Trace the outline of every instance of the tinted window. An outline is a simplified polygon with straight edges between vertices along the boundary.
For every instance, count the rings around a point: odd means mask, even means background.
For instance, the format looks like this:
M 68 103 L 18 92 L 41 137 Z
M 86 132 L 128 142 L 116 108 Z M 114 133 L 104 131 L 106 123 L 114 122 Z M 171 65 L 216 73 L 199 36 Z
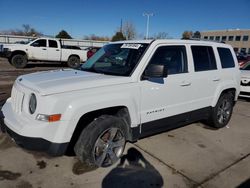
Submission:
M 210 36 L 209 39 L 210 40 L 214 40 L 214 36 Z
M 235 40 L 238 41 L 242 40 L 241 39 L 241 36 L 236 36 Z
M 229 36 L 229 40 L 228 38 L 229 41 L 233 41 L 234 37 L 235 36 Z
M 168 69 L 168 74 L 175 74 L 187 72 L 187 63 L 186 50 L 185 46 L 162 46 L 164 47 L 159 47 L 154 54 L 152 58 L 149 63 L 150 64 L 157 64 L 166 65 Z
M 227 36 L 222 36 L 222 41 L 226 41 L 227 40 Z
M 220 40 L 220 36 L 216 36 L 215 40 L 218 41 Z
M 196 72 L 200 71 L 213 70 L 217 68 L 214 54 L 212 47 L 206 46 L 193 46 L 191 47 L 192 51 L 194 64 L 195 70 Z
M 249 37 L 250 36 L 243 36 L 243 41 L 248 41 Z
M 217 47 L 220 58 L 222 68 L 228 68 L 235 67 L 234 60 L 231 52 L 230 49 L 226 48 L 218 48 Z
M 46 40 L 45 39 L 41 39 L 39 40 L 38 40 L 33 43 L 32 42 L 32 46 L 41 47 L 46 47 Z
M 57 48 L 58 46 L 57 47 L 57 42 L 53 40 L 49 40 L 49 47 L 53 48 Z

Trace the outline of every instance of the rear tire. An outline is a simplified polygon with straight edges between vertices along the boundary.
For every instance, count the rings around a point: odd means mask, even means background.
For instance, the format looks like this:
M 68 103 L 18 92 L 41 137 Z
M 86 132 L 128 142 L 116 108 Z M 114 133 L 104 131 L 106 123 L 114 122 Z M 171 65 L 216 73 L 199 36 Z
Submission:
M 74 68 L 75 69 L 80 67 L 80 58 L 76 56 L 70 56 L 68 60 L 67 64 L 70 68 Z
M 208 120 L 207 119 L 207 124 L 211 126 L 216 128 L 220 128 L 225 127 L 228 123 L 230 121 L 233 110 L 233 98 L 234 100 L 232 93 L 225 93 L 221 95 L 215 107 L 212 108 L 210 116 Z
M 100 167 L 107 167 L 112 165 L 117 162 L 122 155 L 125 145 L 126 141 L 125 130 L 126 125 L 124 121 L 118 117 L 114 116 L 105 115 L 98 118 L 91 122 L 82 132 L 74 148 L 76 154 L 79 159 L 84 163 L 89 166 Z
M 11 59 L 11 65 L 12 65 L 16 68 L 18 69 L 26 67 L 27 63 L 27 57 L 25 55 L 18 54 L 14 55 Z

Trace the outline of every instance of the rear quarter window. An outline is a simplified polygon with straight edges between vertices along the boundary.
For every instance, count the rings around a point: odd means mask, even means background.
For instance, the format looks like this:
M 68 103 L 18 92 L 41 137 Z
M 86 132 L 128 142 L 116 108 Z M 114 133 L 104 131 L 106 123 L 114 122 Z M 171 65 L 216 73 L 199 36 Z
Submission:
M 235 67 L 235 63 L 230 49 L 226 48 L 217 47 L 219 48 L 217 48 L 219 55 L 220 59 L 222 68 L 231 68 Z

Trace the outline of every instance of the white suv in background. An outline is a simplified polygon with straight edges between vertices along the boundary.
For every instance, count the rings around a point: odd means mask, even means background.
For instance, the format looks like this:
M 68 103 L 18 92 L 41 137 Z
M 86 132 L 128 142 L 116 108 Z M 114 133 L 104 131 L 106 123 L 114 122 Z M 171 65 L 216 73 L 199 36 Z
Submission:
M 220 128 L 226 126 L 231 117 L 234 105 L 240 92 L 240 72 L 235 54 L 231 46 L 220 43 L 189 40 L 143 40 L 141 41 L 126 41 L 110 43 L 101 49 L 82 66 L 80 70 L 66 69 L 28 74 L 18 77 L 13 86 L 11 97 L 7 100 L 2 109 L 2 130 L 8 133 L 17 143 L 25 148 L 44 151 L 54 155 L 61 155 L 72 150 L 84 162 L 90 165 L 106 167 L 115 163 L 122 154 L 127 141 L 134 142 L 143 137 L 186 125 L 203 119 L 210 125 L 216 128 Z
M 246 63 L 241 69 L 241 83 L 240 94 L 239 96 L 243 97 L 250 98 L 250 62 Z

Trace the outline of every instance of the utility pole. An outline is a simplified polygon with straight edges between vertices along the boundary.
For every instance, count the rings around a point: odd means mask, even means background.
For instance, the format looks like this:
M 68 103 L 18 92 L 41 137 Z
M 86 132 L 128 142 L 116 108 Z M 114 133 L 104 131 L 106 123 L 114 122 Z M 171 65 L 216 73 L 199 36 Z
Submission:
M 148 39 L 149 33 L 149 20 L 150 16 L 154 16 L 154 14 L 152 13 L 143 13 L 143 16 L 147 16 L 147 20 L 146 33 L 146 39 Z

